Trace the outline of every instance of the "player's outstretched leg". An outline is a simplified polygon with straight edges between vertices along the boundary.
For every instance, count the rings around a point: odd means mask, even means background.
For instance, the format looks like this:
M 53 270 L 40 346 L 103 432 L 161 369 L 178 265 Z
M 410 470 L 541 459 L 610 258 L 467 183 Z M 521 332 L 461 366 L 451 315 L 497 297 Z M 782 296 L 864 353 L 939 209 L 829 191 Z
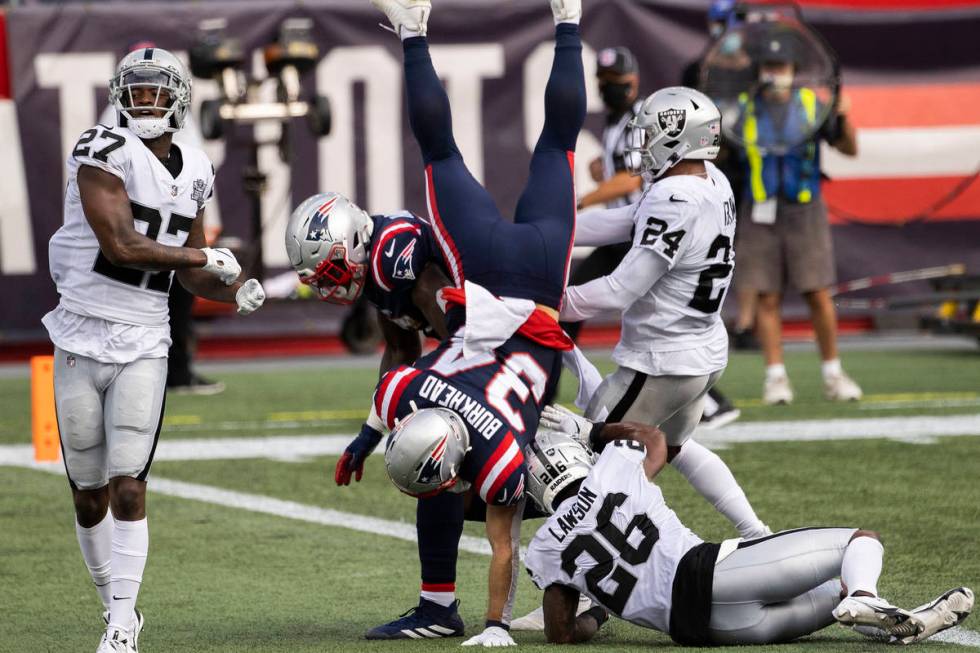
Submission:
M 460 538 L 462 534 L 464 515 L 462 495 L 445 492 L 435 496 L 419 500 L 417 508 L 417 531 L 422 577 L 421 595 L 418 604 L 398 619 L 370 630 L 366 635 L 366 639 L 409 639 L 456 637 L 464 635 L 464 624 L 458 612 L 459 602 L 455 598 L 456 563 Z
M 586 96 L 582 57 L 582 46 L 577 22 L 562 22 L 557 23 L 555 53 L 552 69 L 545 91 L 545 118 L 542 130 L 532 156 L 528 181 L 515 210 L 515 223 L 533 224 L 541 232 L 545 267 L 543 274 L 554 296 L 546 302 L 557 307 L 564 289 L 574 232 L 576 201 L 574 185 L 574 152 L 579 132 L 583 124 L 586 110 Z M 561 14 L 556 11 L 556 22 L 559 15 L 574 14 L 576 21 L 581 12 L 580 4 L 565 0 L 551 5 L 562 4 L 564 8 Z M 569 9 L 571 4 L 578 4 L 574 12 Z

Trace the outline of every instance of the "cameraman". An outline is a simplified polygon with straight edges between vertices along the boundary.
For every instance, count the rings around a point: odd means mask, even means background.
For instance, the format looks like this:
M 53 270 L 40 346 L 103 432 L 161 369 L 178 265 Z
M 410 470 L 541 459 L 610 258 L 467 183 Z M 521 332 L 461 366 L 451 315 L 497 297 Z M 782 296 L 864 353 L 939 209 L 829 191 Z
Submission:
M 800 47 L 791 32 L 773 34 L 757 45 L 758 90 L 739 97 L 742 108 L 739 130 L 745 147 L 742 158 L 747 180 L 736 249 L 736 285 L 740 293 L 750 291 L 758 294 L 757 332 L 766 362 L 763 402 L 767 404 L 790 404 L 794 396 L 784 365 L 781 343 L 781 303 L 785 279 L 802 294 L 807 302 L 822 361 L 824 396 L 831 401 L 860 400 L 862 389 L 843 371 L 838 357 L 836 312 L 828 289 L 835 281 L 835 267 L 828 215 L 820 193 L 820 140 L 849 156 L 857 155 L 856 131 L 846 115 L 850 104 L 845 96 L 822 127 L 815 128 L 816 118 L 821 112 L 814 90 L 795 85 L 795 75 L 801 61 Z M 762 153 L 778 143 L 798 143 L 781 154 Z

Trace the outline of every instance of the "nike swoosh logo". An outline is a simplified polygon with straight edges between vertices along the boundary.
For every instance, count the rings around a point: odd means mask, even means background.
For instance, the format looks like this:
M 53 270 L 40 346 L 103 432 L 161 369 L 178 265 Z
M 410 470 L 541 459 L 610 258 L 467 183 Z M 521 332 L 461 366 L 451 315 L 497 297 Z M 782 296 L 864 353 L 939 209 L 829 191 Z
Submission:
M 133 598 L 131 597 L 119 597 L 115 595 L 113 595 L 112 598 L 114 600 L 125 600 Z
M 394 238 L 391 242 L 389 247 L 385 254 L 386 257 L 390 257 L 392 256 L 394 252 L 395 245 Z
M 671 195 L 669 199 L 672 202 L 684 203 L 688 202 L 686 200 L 677 198 L 673 195 Z

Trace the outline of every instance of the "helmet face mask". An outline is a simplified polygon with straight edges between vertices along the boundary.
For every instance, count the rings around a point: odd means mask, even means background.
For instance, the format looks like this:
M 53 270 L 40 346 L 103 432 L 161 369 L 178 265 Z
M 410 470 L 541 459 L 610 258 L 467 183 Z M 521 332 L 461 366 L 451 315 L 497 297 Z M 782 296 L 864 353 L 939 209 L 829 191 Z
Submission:
M 556 498 L 568 487 L 586 477 L 595 461 L 594 453 L 567 435 L 559 432 L 544 430 L 539 430 L 534 440 L 525 449 L 525 459 L 528 471 L 527 480 L 528 492 L 540 509 L 548 514 L 554 514 Z
M 434 407 L 418 410 L 397 423 L 388 438 L 385 451 L 385 464 L 387 473 L 395 486 L 404 493 L 414 497 L 423 498 L 435 495 L 457 485 L 459 471 L 466 454 L 469 450 L 469 432 L 465 424 L 455 412 L 445 408 Z
M 311 286 L 322 301 L 345 305 L 355 303 L 363 291 L 368 278 L 368 263 L 374 222 L 367 213 L 338 193 L 329 192 L 315 195 L 302 202 L 290 216 L 285 235 L 285 246 L 290 262 L 304 284 Z
M 128 128 L 141 139 L 157 138 L 167 132 L 175 132 L 182 128 L 190 107 L 191 91 L 191 80 L 181 62 L 168 51 L 157 48 L 143 48 L 130 53 L 119 62 L 116 74 L 109 83 L 109 100 L 116 107 L 118 125 Z M 154 99 L 150 105 L 144 102 L 149 98 Z

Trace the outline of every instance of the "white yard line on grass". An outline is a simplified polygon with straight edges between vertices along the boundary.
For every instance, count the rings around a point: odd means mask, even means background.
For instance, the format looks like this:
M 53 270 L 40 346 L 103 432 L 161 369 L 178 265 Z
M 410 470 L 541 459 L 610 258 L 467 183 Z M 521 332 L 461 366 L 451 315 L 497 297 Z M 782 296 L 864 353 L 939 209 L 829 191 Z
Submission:
M 740 422 L 712 431 L 699 430 L 696 435 L 707 447 L 719 448 L 735 443 L 839 440 L 885 438 L 909 443 L 932 444 L 938 436 L 980 436 L 980 415 L 955 415 L 951 416 L 930 416 L 760 422 Z M 259 437 L 174 439 L 165 435 L 161 440 L 155 456 L 156 461 L 224 460 L 256 458 L 266 458 L 284 461 L 300 461 L 317 456 L 340 455 L 354 435 L 307 435 Z M 32 466 L 33 447 L 26 445 L 0 445 L 0 465 Z
M 405 522 L 382 519 L 283 500 L 261 495 L 233 491 L 205 485 L 155 477 L 151 477 L 148 487 L 153 492 L 169 496 L 315 524 L 341 528 L 413 542 L 417 541 L 415 526 Z M 973 647 L 980 647 L 980 633 L 957 627 L 934 636 L 933 640 Z M 492 554 L 488 542 L 484 539 L 463 535 L 460 540 L 460 550 L 483 555 Z M 30 463 L 27 467 L 57 474 L 64 474 L 64 467 L 56 463 Z M 522 546 L 521 558 L 527 553 Z

